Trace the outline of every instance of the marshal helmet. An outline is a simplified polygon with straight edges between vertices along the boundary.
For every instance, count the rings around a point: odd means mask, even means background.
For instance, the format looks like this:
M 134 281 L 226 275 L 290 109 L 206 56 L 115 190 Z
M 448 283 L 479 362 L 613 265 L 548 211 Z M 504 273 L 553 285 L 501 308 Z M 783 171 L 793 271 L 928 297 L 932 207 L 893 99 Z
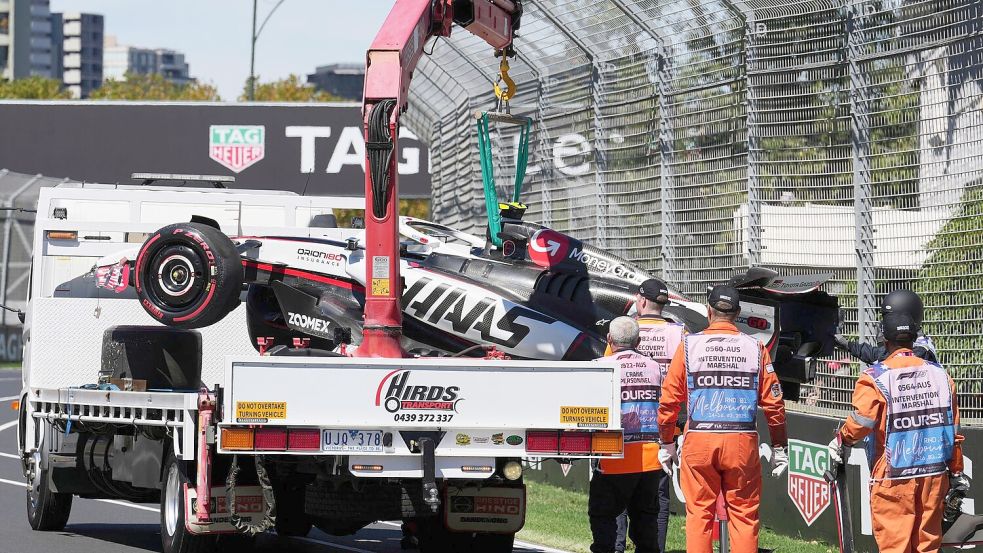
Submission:
M 923 320 L 924 309 L 922 301 L 917 294 L 909 290 L 895 290 L 884 297 L 881 306 L 881 316 L 885 317 L 890 314 L 905 314 L 911 317 L 915 324 L 920 326 Z

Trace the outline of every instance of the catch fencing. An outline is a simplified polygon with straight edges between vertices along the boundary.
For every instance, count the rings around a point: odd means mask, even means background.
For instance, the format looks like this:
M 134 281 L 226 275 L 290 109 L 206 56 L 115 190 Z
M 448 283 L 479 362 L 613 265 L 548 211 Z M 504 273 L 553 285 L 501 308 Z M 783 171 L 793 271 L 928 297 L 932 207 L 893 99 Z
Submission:
M 695 299 L 703 299 L 706 288 L 752 266 L 772 267 L 784 274 L 833 273 L 825 289 L 841 298 L 844 334 L 875 341 L 879 300 L 892 289 L 908 286 L 921 294 L 926 304 L 925 328 L 958 385 L 964 420 L 983 424 L 983 360 L 978 343 L 983 333 L 983 8 L 980 0 L 526 0 L 511 73 L 520 87 L 511 112 L 535 118 L 523 201 L 531 206 L 527 217 L 617 253 L 653 272 Z M 404 123 L 430 145 L 434 219 L 481 233 L 485 221 L 474 111 L 492 108 L 499 61 L 482 41 L 457 28 L 453 37 L 430 44 L 415 73 Z M 795 409 L 843 416 L 861 365 L 840 354 L 821 363 L 819 378 Z M 514 170 L 515 130 L 497 127 L 495 167 L 504 194 Z

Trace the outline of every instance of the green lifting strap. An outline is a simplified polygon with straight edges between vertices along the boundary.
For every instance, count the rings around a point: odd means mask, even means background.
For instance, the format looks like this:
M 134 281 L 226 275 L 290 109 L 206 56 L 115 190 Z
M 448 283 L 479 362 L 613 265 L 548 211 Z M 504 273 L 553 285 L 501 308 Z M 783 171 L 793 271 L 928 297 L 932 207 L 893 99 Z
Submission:
M 495 246 L 501 247 L 503 242 L 499 234 L 501 230 L 501 219 L 498 196 L 495 184 L 494 169 L 489 122 L 493 121 L 521 126 L 516 161 L 516 169 L 512 200 L 513 204 L 519 202 L 528 162 L 528 147 L 532 120 L 527 117 L 519 117 L 508 114 L 483 112 L 476 112 L 478 135 L 478 142 L 484 193 L 490 239 Z

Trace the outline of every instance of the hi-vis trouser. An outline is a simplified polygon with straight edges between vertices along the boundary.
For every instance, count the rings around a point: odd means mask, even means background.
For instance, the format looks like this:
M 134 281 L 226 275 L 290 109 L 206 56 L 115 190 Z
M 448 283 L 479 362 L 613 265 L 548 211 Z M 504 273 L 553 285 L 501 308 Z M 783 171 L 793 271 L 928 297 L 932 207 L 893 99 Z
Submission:
M 712 551 L 711 535 L 717 497 L 722 491 L 727 504 L 732 553 L 757 553 L 761 483 L 761 471 L 757 445 L 756 417 L 759 395 L 758 383 L 763 351 L 756 340 L 746 335 L 698 334 L 685 337 L 689 419 L 684 446 L 681 453 L 681 484 L 686 500 L 686 531 L 688 552 L 708 553 Z

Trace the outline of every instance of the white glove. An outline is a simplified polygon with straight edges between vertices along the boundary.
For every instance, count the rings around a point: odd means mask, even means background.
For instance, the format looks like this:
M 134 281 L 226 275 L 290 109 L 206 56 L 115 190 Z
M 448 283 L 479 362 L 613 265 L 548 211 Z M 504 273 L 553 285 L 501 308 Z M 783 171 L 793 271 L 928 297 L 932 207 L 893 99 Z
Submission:
M 950 474 L 949 478 L 950 490 L 964 495 L 967 494 L 970 488 L 970 480 L 965 474 L 960 472 L 961 473 L 956 473 Z
M 788 466 L 789 462 L 788 452 L 786 447 L 774 447 L 772 451 L 771 463 L 772 469 L 772 476 L 776 478 L 780 477 L 784 473 Z
M 677 451 L 675 443 L 670 443 L 666 444 L 660 444 L 658 455 L 658 459 L 663 469 L 667 474 L 671 474 L 675 465 L 678 464 L 678 460 Z
M 843 447 L 837 435 L 828 445 L 828 451 L 831 467 L 835 465 L 841 465 L 843 462 Z

